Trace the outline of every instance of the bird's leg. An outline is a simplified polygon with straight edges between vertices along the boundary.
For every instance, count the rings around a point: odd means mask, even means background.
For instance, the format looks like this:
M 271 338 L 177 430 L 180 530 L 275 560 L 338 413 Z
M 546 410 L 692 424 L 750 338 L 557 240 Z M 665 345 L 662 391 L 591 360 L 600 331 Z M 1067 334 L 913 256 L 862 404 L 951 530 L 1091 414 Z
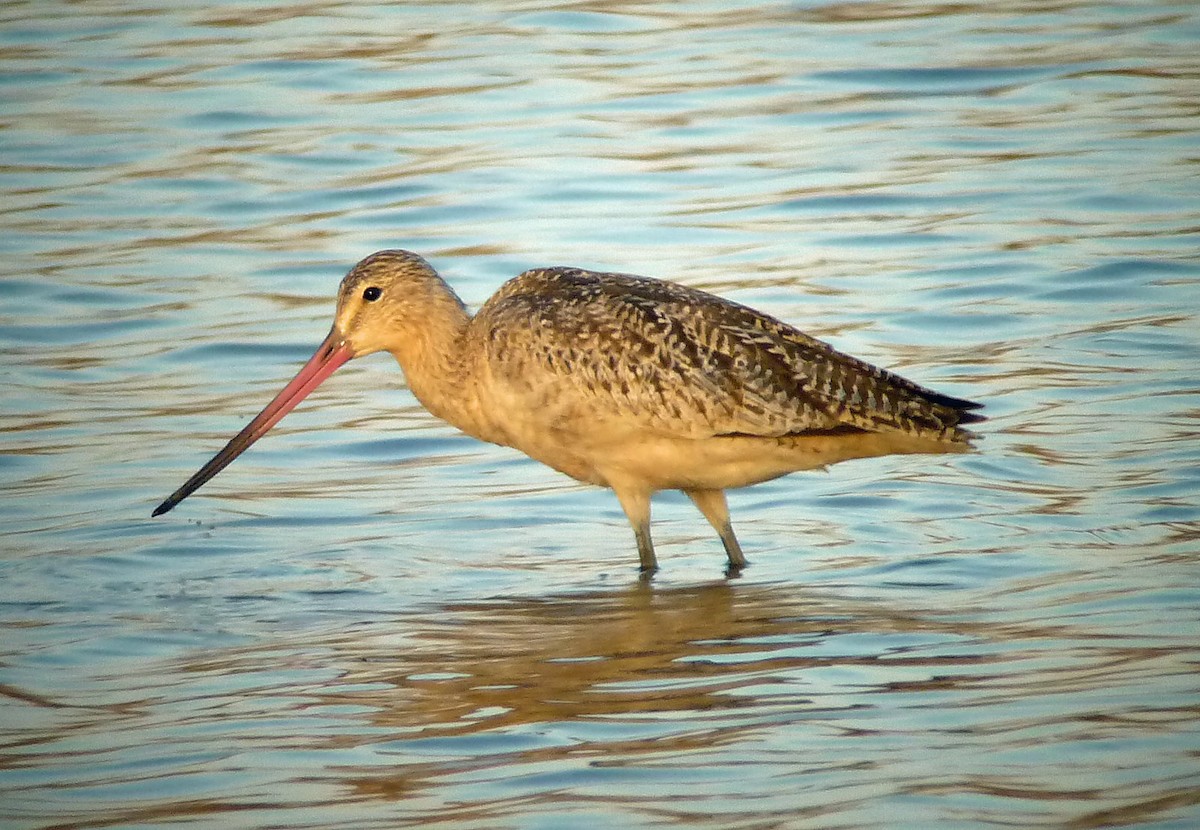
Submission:
M 613 488 L 634 531 L 638 549 L 640 564 L 640 569 L 643 574 L 650 574 L 657 569 L 657 562 L 650 534 L 650 493 L 641 489 Z
M 745 558 L 731 525 L 726 498 L 723 489 L 690 489 L 684 491 L 718 533 L 729 559 L 729 569 L 733 572 L 740 571 L 746 564 Z

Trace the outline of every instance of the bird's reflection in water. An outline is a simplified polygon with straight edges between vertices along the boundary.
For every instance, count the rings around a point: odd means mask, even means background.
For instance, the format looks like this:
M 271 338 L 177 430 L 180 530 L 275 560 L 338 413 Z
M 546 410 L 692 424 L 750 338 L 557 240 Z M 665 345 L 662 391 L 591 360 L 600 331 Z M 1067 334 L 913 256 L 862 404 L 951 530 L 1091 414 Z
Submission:
M 499 826 L 524 809 L 560 810 L 562 791 L 575 792 L 576 803 L 625 809 L 642 797 L 650 805 L 664 780 L 687 794 L 768 818 L 811 809 L 867 810 L 882 780 L 896 787 L 945 779 L 947 757 L 963 764 L 997 734 L 1022 737 L 1030 700 L 1049 689 L 1078 690 L 1109 645 L 1056 619 L 1022 623 L 988 609 L 1003 598 L 957 599 L 953 608 L 916 604 L 941 600 L 938 594 L 857 586 L 852 596 L 830 586 L 803 587 L 727 580 L 672 589 L 636 583 L 612 590 L 407 607 L 404 611 L 353 611 L 353 621 L 325 632 L 274 633 L 255 646 L 227 650 L 182 666 L 183 673 L 215 690 L 210 699 L 188 701 L 188 726 L 254 752 L 326 753 L 321 776 L 304 781 L 303 803 L 333 809 L 386 801 L 417 820 Z M 935 736 L 944 758 L 896 749 Z M 963 787 L 1011 786 L 1003 774 L 981 774 Z M 1110 662 L 1136 667 L 1158 655 L 1115 655 Z M 852 783 L 834 799 L 820 782 L 842 777 Z M 680 821 L 688 827 L 696 815 L 681 804 Z M 1018 678 L 1005 669 L 1016 659 L 1026 668 Z M 1074 666 L 1047 655 L 1079 654 Z M 314 794 L 319 784 L 335 794 L 326 801 Z
M 662 589 L 640 582 L 616 591 L 453 604 L 392 615 L 383 612 L 319 641 L 295 645 L 302 654 L 320 653 L 320 665 L 338 670 L 336 682 L 311 690 L 322 704 L 368 706 L 371 725 L 394 727 L 396 736 L 463 734 L 515 725 L 646 714 L 666 717 L 756 705 L 747 684 L 776 683 L 772 702 L 817 707 L 809 697 L 818 690 L 803 683 L 803 669 L 878 662 L 891 637 L 913 632 L 936 640 L 948 633 L 961 636 L 965 623 L 939 623 L 934 612 L 902 611 L 877 602 L 806 593 L 794 586 L 753 585 L 724 580 L 698 586 Z M 262 658 L 253 648 L 233 651 L 194 667 L 209 671 L 253 671 Z M 851 634 L 879 638 L 841 653 L 830 644 Z M 285 647 L 273 640 L 271 651 Z

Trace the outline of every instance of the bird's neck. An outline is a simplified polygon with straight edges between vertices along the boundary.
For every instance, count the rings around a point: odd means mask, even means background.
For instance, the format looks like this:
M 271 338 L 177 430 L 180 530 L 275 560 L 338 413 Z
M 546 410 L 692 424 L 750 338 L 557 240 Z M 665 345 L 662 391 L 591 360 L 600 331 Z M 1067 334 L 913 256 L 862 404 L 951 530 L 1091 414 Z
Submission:
M 473 436 L 484 437 L 485 429 L 476 396 L 475 367 L 467 348 L 466 337 L 471 318 L 461 300 L 447 287 L 447 295 L 422 307 L 422 320 L 406 328 L 408 336 L 390 350 L 404 371 L 409 388 L 424 407 L 434 415 Z

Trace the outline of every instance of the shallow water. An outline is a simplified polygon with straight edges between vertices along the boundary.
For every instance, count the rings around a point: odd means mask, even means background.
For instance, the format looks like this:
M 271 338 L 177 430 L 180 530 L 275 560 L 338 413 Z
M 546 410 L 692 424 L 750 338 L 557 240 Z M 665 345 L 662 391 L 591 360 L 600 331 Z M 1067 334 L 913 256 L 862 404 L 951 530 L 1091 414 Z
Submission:
M 226 827 L 1193 827 L 1200 823 L 1200 337 L 1199 10 L 1192 4 L 620 4 L 210 4 L 37 2 L 0 7 L 0 345 L 4 350 L 0 433 L 0 826 L 19 828 L 207 825 Z M 655 502 L 661 574 L 640 584 L 631 533 L 611 493 L 579 487 L 510 451 L 477 443 L 436 422 L 415 403 L 389 357 L 352 364 L 215 481 L 167 517 L 148 514 L 283 384 L 326 333 L 336 280 L 357 258 L 384 246 L 423 252 L 474 305 L 527 266 L 572 264 L 670 277 L 756 306 L 914 379 L 988 404 L 978 453 L 854 461 L 732 494 L 733 515 L 752 567 L 726 580 L 720 543 L 681 496 Z

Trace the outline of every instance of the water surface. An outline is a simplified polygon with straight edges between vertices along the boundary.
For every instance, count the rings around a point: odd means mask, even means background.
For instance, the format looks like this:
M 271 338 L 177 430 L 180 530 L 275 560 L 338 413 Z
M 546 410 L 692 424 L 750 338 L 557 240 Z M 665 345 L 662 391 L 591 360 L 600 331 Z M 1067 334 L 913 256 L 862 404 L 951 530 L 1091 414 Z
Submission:
M 0 823 L 9 828 L 218 827 L 1194 827 L 1200 820 L 1200 291 L 1199 14 L 1192 4 L 551 4 L 145 3 L 22 3 L 0 8 L 0 712 Z M 611 493 L 580 487 L 514 453 L 460 436 L 421 410 L 385 355 L 351 364 L 255 448 L 169 516 L 148 513 L 265 403 L 325 336 L 337 280 L 356 259 L 383 246 L 419 250 L 475 305 L 528 266 L 570 264 L 668 277 L 746 302 L 919 381 L 988 404 L 978 453 L 860 460 L 733 493 L 733 515 L 752 567 L 729 581 L 718 541 L 682 496 L 663 494 L 654 517 L 662 573 L 639 583 L 632 535 Z

